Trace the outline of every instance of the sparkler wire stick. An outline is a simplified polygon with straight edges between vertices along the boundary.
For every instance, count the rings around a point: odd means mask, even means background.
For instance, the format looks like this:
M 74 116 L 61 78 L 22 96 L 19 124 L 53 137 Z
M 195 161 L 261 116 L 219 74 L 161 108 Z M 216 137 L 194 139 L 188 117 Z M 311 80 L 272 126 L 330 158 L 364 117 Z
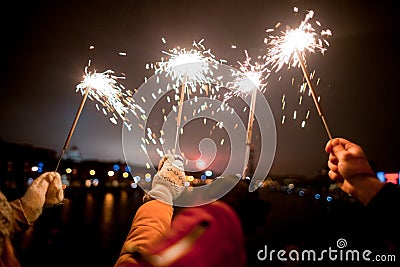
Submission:
M 183 107 L 183 102 L 186 89 L 186 76 L 185 74 L 185 78 L 181 88 L 180 96 L 179 101 L 179 107 L 177 119 L 177 129 L 175 139 L 175 151 L 174 151 L 176 154 L 179 133 L 180 128 L 181 124 L 182 111 Z
M 84 105 L 88 96 L 89 92 L 92 89 L 89 87 L 87 87 L 85 93 L 83 97 L 80 105 L 74 120 L 64 145 L 55 170 L 56 172 L 58 168 L 64 153 L 68 147 L 70 140 L 74 131 L 79 118 L 82 111 Z
M 247 130 L 246 141 L 246 147 L 245 156 L 244 167 L 242 175 L 242 178 L 246 178 L 246 174 L 248 169 L 248 165 L 250 154 L 250 150 L 252 135 L 254 117 L 254 113 L 256 100 L 257 90 L 253 90 L 251 98 L 250 109 L 249 113 Z
M 296 50 L 297 56 L 299 60 L 300 65 L 302 69 L 304 76 L 305 77 L 310 89 L 314 103 L 315 103 L 318 113 L 322 120 L 327 133 L 330 139 L 331 140 L 332 140 L 332 136 L 330 130 L 328 126 L 325 118 L 322 112 L 322 110 L 316 97 L 314 88 L 309 77 L 309 74 L 306 68 L 304 61 L 300 52 L 297 48 Z

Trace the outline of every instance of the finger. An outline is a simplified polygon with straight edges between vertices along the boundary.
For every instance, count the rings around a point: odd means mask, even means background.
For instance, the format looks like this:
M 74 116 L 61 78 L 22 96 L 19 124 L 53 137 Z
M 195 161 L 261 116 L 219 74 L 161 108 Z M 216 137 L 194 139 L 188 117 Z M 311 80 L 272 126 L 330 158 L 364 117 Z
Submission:
M 355 155 L 365 156 L 365 155 L 362 149 L 359 145 L 352 143 L 351 144 L 350 142 L 345 145 L 345 149 Z
M 328 175 L 332 181 L 333 181 L 339 184 L 343 184 L 345 181 L 343 177 L 337 172 L 330 170 L 328 173 Z
M 335 155 L 331 154 L 330 154 L 327 164 L 329 168 L 333 170 L 333 171 L 337 171 L 338 169 L 338 165 L 339 161 L 338 159 Z
M 56 172 L 52 172 L 54 173 L 56 178 L 60 178 L 61 180 L 61 176 L 60 173 Z
M 55 182 L 55 187 L 59 189 L 60 190 L 64 189 L 63 186 L 61 179 L 56 179 Z
M 38 177 L 32 182 L 31 186 L 42 187 L 48 187 L 49 183 L 46 178 L 48 174 L 46 173 L 43 174 Z
M 45 180 L 49 183 L 51 183 L 54 178 L 55 175 L 54 172 L 47 172 L 43 173 L 43 174 L 39 176 L 41 180 Z
M 57 192 L 57 198 L 60 202 L 61 201 L 64 199 L 64 191 L 61 189 L 60 188 Z
M 326 145 L 325 147 L 325 151 L 328 153 L 332 153 L 333 152 L 333 148 L 336 146 L 338 146 L 342 144 L 342 142 L 344 142 L 347 140 L 340 138 L 336 138 L 329 140 Z
M 338 169 L 339 169 L 337 164 L 334 163 L 330 161 L 328 161 L 328 166 L 331 171 L 338 173 Z
M 334 139 L 331 139 L 326 143 L 325 150 L 327 153 L 331 153 L 332 149 L 332 143 Z
M 328 161 L 334 164 L 338 164 L 339 161 L 337 157 L 333 154 L 329 154 L 329 156 Z
M 337 158 L 341 158 L 347 153 L 348 153 L 346 148 L 344 147 L 348 144 L 344 144 L 339 140 L 335 140 L 332 145 L 331 152 L 331 154 L 335 155 Z

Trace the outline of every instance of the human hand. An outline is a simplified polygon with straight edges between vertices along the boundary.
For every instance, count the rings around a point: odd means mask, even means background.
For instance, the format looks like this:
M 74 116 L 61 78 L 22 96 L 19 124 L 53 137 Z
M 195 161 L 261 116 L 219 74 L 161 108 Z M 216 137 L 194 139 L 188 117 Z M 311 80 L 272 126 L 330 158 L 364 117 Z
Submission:
M 45 198 L 45 205 L 55 205 L 61 203 L 64 199 L 64 192 L 60 174 L 56 172 L 53 172 L 46 176 L 46 177 L 49 184 L 48 190 L 47 190 Z
M 160 161 L 158 167 L 158 173 L 154 176 L 152 184 L 152 189 L 147 194 L 152 197 L 168 204 L 172 205 L 174 200 L 180 196 L 184 189 L 185 175 L 183 164 L 182 160 L 174 157 L 173 155 L 165 155 Z
M 329 141 L 324 150 L 329 153 L 328 166 L 330 170 L 328 174 L 331 180 L 335 181 L 341 188 L 345 192 L 352 195 L 365 204 L 367 204 L 370 200 L 380 189 L 383 185 L 377 178 L 370 165 L 364 152 L 360 146 L 344 138 L 336 138 Z
M 57 204 L 63 200 L 63 194 L 60 175 L 55 172 L 45 172 L 35 179 L 32 183 L 27 189 L 24 195 L 20 199 L 25 215 L 29 223 L 36 221 L 41 214 L 44 204 Z

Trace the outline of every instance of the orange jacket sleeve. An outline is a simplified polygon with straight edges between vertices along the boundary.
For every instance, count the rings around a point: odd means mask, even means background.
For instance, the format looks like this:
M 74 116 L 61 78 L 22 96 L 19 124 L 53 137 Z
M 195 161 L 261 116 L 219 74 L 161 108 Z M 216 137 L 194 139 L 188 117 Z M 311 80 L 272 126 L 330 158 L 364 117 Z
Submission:
M 132 257 L 134 252 L 142 252 L 146 253 L 156 241 L 163 237 L 170 228 L 173 212 L 173 207 L 157 200 L 153 200 L 145 203 L 138 209 L 132 222 L 131 228 L 121 250 L 120 255 L 115 265 L 116 266 L 123 266 L 127 264 L 136 262 L 134 258 Z

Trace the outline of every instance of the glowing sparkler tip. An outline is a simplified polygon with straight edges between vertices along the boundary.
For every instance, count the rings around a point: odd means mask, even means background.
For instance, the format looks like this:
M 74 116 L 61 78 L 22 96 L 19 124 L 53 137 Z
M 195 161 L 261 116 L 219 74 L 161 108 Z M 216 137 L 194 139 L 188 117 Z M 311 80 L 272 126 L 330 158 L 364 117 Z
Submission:
M 311 10 L 307 12 L 304 20 L 300 24 L 298 28 L 292 29 L 289 27 L 284 31 L 282 36 L 269 36 L 269 39 L 265 38 L 264 43 L 270 47 L 270 48 L 266 56 L 266 63 L 272 65 L 272 69 L 276 69 L 277 72 L 285 65 L 296 67 L 300 65 L 298 55 L 299 54 L 304 57 L 304 52 L 312 52 L 319 51 L 322 55 L 326 50 L 325 46 L 330 44 L 320 36 L 331 36 L 332 32 L 328 29 L 323 30 L 318 34 L 315 27 L 312 24 L 311 20 L 314 16 L 314 11 Z M 315 22 L 316 26 L 320 26 L 320 22 Z M 299 11 L 295 8 L 295 12 Z M 271 30 L 267 30 L 267 32 L 271 32 Z
M 110 121 L 116 125 L 118 116 L 125 122 L 128 120 L 124 117 L 129 111 L 142 110 L 133 102 L 131 97 L 129 97 L 130 91 L 125 92 L 124 87 L 119 84 L 117 80 L 126 78 L 123 76 L 118 77 L 114 75 L 114 70 L 109 69 L 101 73 L 88 71 L 88 66 L 85 69 L 85 74 L 83 79 L 76 87 L 76 91 L 80 91 L 83 95 L 88 90 L 88 95 L 91 100 L 95 99 L 103 106 L 102 110 L 105 115 L 111 113 Z
M 190 85 L 212 82 L 208 75 L 212 70 L 216 68 L 219 63 L 209 49 L 207 51 L 202 43 L 204 39 L 199 42 L 193 42 L 193 47 L 189 50 L 184 48 L 176 47 L 167 51 L 162 52 L 170 57 L 167 61 L 163 59 L 159 62 L 155 64 L 155 73 L 162 73 L 173 78 L 177 84 L 182 83 L 187 83 Z
M 261 90 L 265 85 L 264 81 L 266 80 L 269 75 L 270 70 L 266 66 L 265 64 L 256 63 L 254 64 L 250 63 L 251 59 L 248 54 L 246 50 L 245 51 L 246 58 L 243 63 L 239 62 L 240 67 L 240 71 L 232 74 L 235 78 L 232 87 L 234 95 L 243 94 L 245 95 L 250 93 L 255 90 Z M 231 96 L 227 95 L 227 98 Z

